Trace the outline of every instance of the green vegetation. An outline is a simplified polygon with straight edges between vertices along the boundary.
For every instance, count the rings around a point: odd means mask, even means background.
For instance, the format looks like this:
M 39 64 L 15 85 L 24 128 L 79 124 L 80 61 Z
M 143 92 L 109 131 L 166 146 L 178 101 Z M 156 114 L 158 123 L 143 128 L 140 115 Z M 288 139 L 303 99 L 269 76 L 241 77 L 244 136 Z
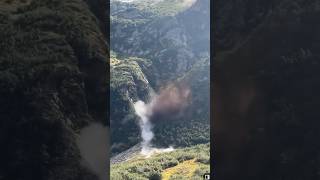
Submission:
M 188 72 L 184 73 L 184 75 L 176 80 L 176 82 L 187 82 L 192 87 L 190 87 L 192 94 L 192 103 L 185 112 L 183 118 L 176 120 L 161 121 L 155 122 L 155 137 L 153 143 L 158 146 L 164 146 L 164 147 L 172 145 L 181 146 L 189 146 L 201 143 L 205 143 L 210 141 L 210 117 L 209 112 L 210 104 L 209 97 L 210 99 L 209 88 L 209 74 L 208 74 L 210 67 L 208 58 L 203 58 L 205 59 L 200 59 L 192 66 Z
M 111 64 L 111 101 L 112 105 L 111 120 L 116 118 L 124 120 L 122 121 L 111 121 L 111 126 L 120 128 L 111 129 L 113 137 L 112 140 L 118 146 L 113 146 L 112 151 L 117 152 L 130 147 L 134 145 L 140 141 L 139 130 L 137 124 L 137 118 L 134 112 L 130 99 L 134 101 L 141 99 L 147 100 L 149 92 L 152 87 L 152 82 L 148 83 L 148 80 L 157 77 L 153 68 L 152 62 L 146 59 L 134 57 L 120 57 L 114 51 L 111 55 L 111 62 L 118 62 Z M 199 82 L 199 78 L 202 78 L 207 75 L 209 70 L 208 59 L 204 59 L 195 64 L 194 67 L 183 76 L 176 81 L 185 81 L 190 83 L 193 92 L 198 92 L 193 95 L 193 103 L 188 114 L 183 119 L 174 120 L 169 123 L 165 121 L 154 122 L 155 128 L 154 127 L 155 137 L 153 142 L 156 146 L 163 147 L 172 145 L 184 147 L 194 145 L 201 143 L 206 143 L 210 141 L 209 112 L 209 86 L 208 79 Z M 199 111 L 194 112 L 195 105 L 201 107 Z
M 111 118 L 111 126 L 116 128 L 111 128 L 112 140 L 112 152 L 117 153 L 121 152 L 136 144 L 140 141 L 138 122 L 131 103 L 139 99 L 144 101 L 148 100 L 149 90 L 153 90 L 157 93 L 161 87 L 169 83 L 182 83 L 191 88 L 192 94 L 192 101 L 182 116 L 170 122 L 165 119 L 153 122 L 155 136 L 152 143 L 158 147 L 166 147 L 172 145 L 180 147 L 185 147 L 195 145 L 201 143 L 208 143 L 210 134 L 209 127 L 210 122 L 209 117 L 209 57 L 204 57 L 203 54 L 208 54 L 207 49 L 202 53 L 200 49 L 190 48 L 191 42 L 197 42 L 196 46 L 206 46 L 209 37 L 200 39 L 194 32 L 200 32 L 200 25 L 195 27 L 195 31 L 186 32 L 193 26 L 184 23 L 196 14 L 198 18 L 202 20 L 207 15 L 194 11 L 188 12 L 188 10 L 182 9 L 182 3 L 177 1 L 167 0 L 157 2 L 149 2 L 140 1 L 129 3 L 123 3 L 116 1 L 111 3 L 111 32 L 111 47 L 112 51 L 111 56 Z M 171 16 L 169 11 L 175 11 Z M 205 23 L 209 24 L 209 19 Z M 204 0 L 204 4 L 208 4 Z
M 156 146 L 163 147 L 172 146 L 170 145 L 185 147 L 203 143 L 206 143 L 210 141 L 210 132 L 209 119 L 192 119 L 194 120 L 190 120 L 187 124 L 184 120 L 178 120 L 170 122 L 171 123 L 165 122 L 158 122 L 154 125 L 156 126 L 154 133 L 155 131 L 155 136 L 153 140 L 153 142 Z
M 220 163 L 216 173 L 218 178 L 233 179 L 257 179 L 261 180 L 280 179 L 319 179 L 319 169 L 316 164 L 320 164 L 319 154 L 319 134 L 320 70 L 320 57 L 319 32 L 320 28 L 317 21 L 320 12 L 318 0 L 311 0 L 306 3 L 302 0 L 292 0 L 262 1 L 254 3 L 235 3 L 231 0 L 218 2 L 215 9 L 217 16 L 214 21 L 222 26 L 216 26 L 215 43 L 215 72 L 214 96 L 219 112 L 214 120 L 220 132 L 215 131 L 215 139 L 220 142 L 216 149 L 217 155 L 224 163 Z M 233 151 L 224 151 L 232 147 Z M 244 109 L 244 102 L 249 105 Z
M 105 124 L 107 102 L 105 96 L 107 83 L 106 78 L 106 71 L 108 56 L 104 36 L 100 29 L 98 20 L 89 9 L 87 4 L 81 0 L 7 0 L 0 2 L 0 115 L 1 122 L 0 129 L 1 134 L 0 143 L 1 148 L 0 179 L 51 179 L 72 180 L 97 179 L 97 177 L 80 163 L 81 159 L 79 150 L 76 144 L 77 134 L 81 128 L 92 122 L 97 121 Z
M 151 88 L 148 81 L 146 76 L 143 71 L 143 69 L 146 73 L 149 68 L 150 70 L 151 63 L 149 60 L 135 57 L 128 57 L 120 56 L 113 52 L 112 51 L 111 57 L 111 61 L 110 72 L 111 76 L 110 91 L 110 95 L 112 98 L 110 100 L 110 104 L 112 104 L 111 119 L 111 126 L 119 128 L 111 128 L 111 133 L 113 136 L 112 143 L 118 144 L 111 147 L 111 152 L 118 152 L 128 148 L 136 144 L 140 141 L 139 130 L 137 125 L 137 121 L 132 104 L 132 100 L 134 102 L 140 99 L 148 100 L 149 96 L 149 92 Z M 113 121 L 113 119 L 120 119 L 120 121 Z
M 180 178 L 185 179 L 192 177 L 192 179 L 201 179 L 204 173 L 209 172 L 210 156 L 210 144 L 202 144 L 186 148 L 178 149 L 172 152 L 157 154 L 154 155 L 149 158 L 145 159 L 142 157 L 137 157 L 128 161 L 117 164 L 111 165 L 111 179 L 118 180 L 126 179 L 131 180 L 139 180 L 158 179 L 165 178 L 162 180 L 171 180 Z

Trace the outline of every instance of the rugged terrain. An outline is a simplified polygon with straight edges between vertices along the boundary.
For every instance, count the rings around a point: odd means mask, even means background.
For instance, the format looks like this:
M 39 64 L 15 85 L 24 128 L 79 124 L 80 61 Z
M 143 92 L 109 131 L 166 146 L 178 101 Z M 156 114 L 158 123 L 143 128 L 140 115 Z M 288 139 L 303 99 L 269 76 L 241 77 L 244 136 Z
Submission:
M 246 1 L 216 0 L 214 12 L 215 16 L 214 48 L 215 54 L 213 71 L 215 75 L 213 81 L 214 95 L 214 126 L 213 130 L 215 145 L 216 178 L 228 180 L 239 179 L 243 180 L 254 179 L 268 180 L 275 179 L 291 180 L 310 179 L 319 179 L 319 126 L 319 115 L 318 110 L 320 100 L 319 91 L 320 84 L 319 77 L 319 11 L 319 2 L 313 0 L 307 1 L 303 0 L 259 1 Z
M 111 85 L 110 90 L 111 104 L 111 151 L 113 156 L 111 160 L 111 179 L 191 179 L 202 179 L 203 173 L 209 172 L 209 142 L 210 128 L 209 103 L 210 69 L 209 46 L 209 1 L 173 1 L 169 0 L 157 1 L 147 1 L 139 0 L 130 2 L 116 1 L 111 1 L 111 32 L 110 46 L 112 51 L 111 56 Z M 151 143 L 154 153 L 148 158 L 140 154 L 142 149 L 139 124 L 139 117 L 135 114 L 134 103 L 141 100 L 147 103 L 157 94 L 161 94 L 162 90 L 169 86 L 177 86 L 191 92 L 191 100 L 185 102 L 185 109 L 181 112 L 151 118 L 152 128 L 154 135 Z M 171 146 L 177 150 L 170 152 L 164 149 Z M 202 163 L 198 158 L 197 154 L 205 156 Z M 190 21 L 198 23 L 193 25 Z
M 191 89 L 192 95 L 192 101 L 185 114 L 182 116 L 173 120 L 162 120 L 153 122 L 155 136 L 153 143 L 156 147 L 181 146 L 187 146 L 202 143 L 207 143 L 209 139 L 209 68 L 210 64 L 209 57 L 209 6 L 208 8 L 209 1 L 199 1 L 187 6 L 177 2 L 164 0 L 160 3 L 143 3 L 139 0 L 132 3 L 117 1 L 111 1 L 111 45 L 113 61 L 111 59 L 111 110 L 111 136 L 112 144 L 111 151 L 116 154 L 123 151 L 140 142 L 140 133 L 137 116 L 135 115 L 132 103 L 138 100 L 148 101 L 153 93 L 157 93 L 160 89 L 169 84 L 184 84 Z M 187 19 L 198 22 L 196 25 L 191 25 Z M 194 32 L 201 31 L 201 36 Z
M 97 179 L 96 175 L 82 165 L 82 159 L 76 142 L 80 129 L 93 122 L 98 122 L 106 124 L 107 106 L 107 70 L 108 58 L 105 32 L 102 27 L 106 24 L 102 20 L 102 16 L 97 17 L 93 12 L 99 11 L 94 4 L 100 3 L 101 7 L 105 5 L 98 1 L 87 2 L 80 0 L 8 0 L 0 2 L 0 129 L 0 144 L 1 148 L 0 179 L 7 180 L 24 179 L 28 180 L 41 179 L 49 180 L 59 179 L 64 180 Z

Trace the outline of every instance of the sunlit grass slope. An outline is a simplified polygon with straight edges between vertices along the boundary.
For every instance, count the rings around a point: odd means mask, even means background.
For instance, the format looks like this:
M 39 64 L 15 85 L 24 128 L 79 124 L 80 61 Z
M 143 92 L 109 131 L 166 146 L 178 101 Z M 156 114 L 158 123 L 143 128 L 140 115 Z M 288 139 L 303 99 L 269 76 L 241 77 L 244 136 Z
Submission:
M 182 149 L 177 149 L 172 152 L 157 154 L 149 158 L 145 159 L 141 158 L 141 157 L 117 164 L 111 165 L 111 179 L 116 180 L 120 180 L 124 179 L 135 180 L 162 179 L 162 180 L 185 179 L 202 179 L 203 173 L 209 172 L 210 166 L 210 144 L 202 144 Z

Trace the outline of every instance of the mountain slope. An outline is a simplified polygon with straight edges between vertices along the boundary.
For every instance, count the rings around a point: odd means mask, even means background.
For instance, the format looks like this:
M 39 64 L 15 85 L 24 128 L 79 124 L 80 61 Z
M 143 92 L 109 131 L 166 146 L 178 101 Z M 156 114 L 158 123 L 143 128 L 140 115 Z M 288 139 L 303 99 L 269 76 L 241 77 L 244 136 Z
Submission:
M 140 99 L 146 102 L 150 101 L 150 96 L 154 93 L 158 93 L 169 84 L 184 84 L 186 88 L 190 88 L 193 92 L 190 106 L 185 110 L 186 114 L 172 120 L 153 121 L 155 137 L 152 143 L 156 146 L 185 146 L 194 145 L 200 143 L 207 143 L 209 139 L 209 63 L 209 26 L 208 5 L 209 1 L 198 1 L 193 5 L 174 14 L 157 13 L 150 9 L 141 7 L 138 2 L 127 2 L 115 1 L 111 3 L 111 32 L 111 48 L 115 55 L 112 71 L 111 84 L 119 84 L 121 80 L 122 87 L 111 87 L 112 97 L 115 97 L 112 101 L 111 107 L 114 111 L 111 121 L 111 125 L 114 130 L 112 134 L 112 152 L 118 153 L 127 149 L 141 141 L 139 134 L 138 117 L 135 115 L 132 103 Z M 198 26 L 189 26 L 186 19 L 199 21 Z M 134 74 L 141 74 L 144 80 L 139 82 L 139 78 L 135 78 Z M 161 6 L 155 5 L 149 5 L 157 8 L 161 12 Z M 201 35 L 197 35 L 196 31 L 204 33 Z M 121 101 L 119 97 L 124 97 Z M 118 90 L 123 88 L 122 92 Z
M 215 7 L 216 17 L 216 23 L 222 25 L 217 27 L 215 34 L 215 45 L 214 94 L 214 134 L 216 142 L 215 150 L 216 170 L 216 179 L 221 178 L 229 180 L 238 179 L 259 179 L 263 180 L 278 179 L 290 180 L 295 179 L 319 179 L 317 164 L 320 162 L 314 158 L 319 156 L 319 114 L 316 107 L 319 107 L 319 50 L 319 2 L 314 0 L 308 1 L 299 0 L 287 1 L 242 1 L 218 0 Z
M 99 27 L 100 23 L 83 0 L 30 0 L 24 1 L 10 0 L 0 2 L 0 113 L 0 142 L 1 150 L 0 179 L 40 179 L 57 179 L 66 180 L 97 179 L 96 175 L 81 164 L 82 160 L 76 142 L 80 129 L 92 122 L 99 122 L 106 124 L 106 111 L 107 101 L 105 97 L 106 89 L 106 71 L 108 55 L 104 36 Z
M 114 143 L 111 145 L 112 152 L 118 152 L 128 148 L 134 145 L 140 141 L 138 121 L 133 108 L 133 102 L 135 102 L 139 99 L 146 101 L 150 98 L 150 92 L 152 90 L 146 77 L 142 70 L 144 66 L 147 68 L 150 66 L 148 60 L 139 58 L 133 58 L 133 57 L 121 59 L 115 56 L 111 56 L 111 73 L 110 96 L 111 112 L 110 116 L 111 126 L 111 138 Z

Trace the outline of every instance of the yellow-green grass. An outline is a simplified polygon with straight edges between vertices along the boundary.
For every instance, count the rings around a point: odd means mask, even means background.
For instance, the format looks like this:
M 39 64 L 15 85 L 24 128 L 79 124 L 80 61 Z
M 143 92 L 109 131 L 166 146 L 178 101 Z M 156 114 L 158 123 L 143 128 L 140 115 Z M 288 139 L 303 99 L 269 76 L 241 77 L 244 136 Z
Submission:
M 116 65 L 120 63 L 120 60 L 119 60 L 115 58 L 112 58 L 111 56 L 110 61 L 111 65 Z
M 156 154 L 148 158 L 144 158 L 139 155 L 125 162 L 122 162 L 118 164 L 111 165 L 111 179 L 117 180 L 124 179 L 137 180 L 160 179 L 164 180 L 187 179 L 202 179 L 203 174 L 209 172 L 210 167 L 209 163 L 210 159 L 210 151 L 209 144 L 201 144 L 195 146 L 184 148 L 176 149 L 175 151 L 163 153 Z
M 165 169 L 162 173 L 162 180 L 170 180 L 170 177 L 177 174 L 182 175 L 189 179 L 193 176 L 195 171 L 199 166 L 199 165 L 200 164 L 196 163 L 196 159 L 194 159 L 190 160 L 184 161 L 173 167 Z

